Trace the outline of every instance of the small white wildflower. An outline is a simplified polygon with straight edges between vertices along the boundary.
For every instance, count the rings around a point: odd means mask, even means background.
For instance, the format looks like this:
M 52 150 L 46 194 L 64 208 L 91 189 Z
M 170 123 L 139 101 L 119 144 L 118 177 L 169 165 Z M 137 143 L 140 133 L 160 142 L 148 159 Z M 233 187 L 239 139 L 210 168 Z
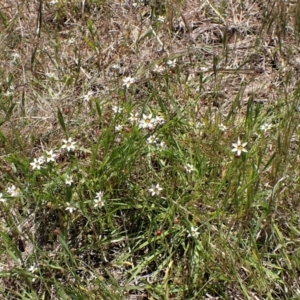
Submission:
M 28 269 L 29 272 L 34 273 L 38 271 L 38 268 L 36 264 L 32 264 L 34 265 L 31 265 Z
M 13 185 L 11 185 L 7 188 L 7 192 L 10 196 L 15 197 L 19 196 L 20 192 L 18 188 L 16 188 L 16 186 L 12 184 Z
M 3 197 L 3 193 L 0 193 L 0 202 L 4 203 L 5 201 L 6 203 L 6 199 Z
M 46 151 L 46 162 L 55 162 L 57 156 L 52 149 L 48 151 Z
M 241 143 L 239 136 L 238 139 L 237 143 L 233 143 L 232 145 L 233 147 L 232 152 L 236 152 L 236 155 L 239 156 L 240 156 L 242 152 L 248 152 L 246 148 L 245 148 L 247 144 L 247 142 L 245 143 Z
M 219 129 L 224 132 L 227 128 L 223 123 L 222 123 L 218 125 Z
M 15 86 L 14 85 L 10 85 L 8 90 L 2 95 L 7 96 L 9 96 L 13 95 L 15 90 Z
M 153 71 L 154 73 L 163 74 L 163 73 L 165 70 L 165 68 L 163 66 L 159 65 L 155 65 L 153 69 Z
M 94 91 L 88 91 L 87 94 L 86 94 L 82 97 L 84 102 L 89 102 L 94 93 L 92 92 Z
M 159 115 L 157 116 L 156 116 L 154 120 L 155 124 L 163 125 L 165 122 L 165 121 L 164 117 L 163 117 Z
M 195 167 L 194 166 L 190 164 L 186 164 L 185 167 L 186 172 L 190 173 L 194 171 L 195 171 Z
M 166 18 L 164 17 L 166 16 L 158 16 L 157 21 L 162 22 L 160 23 L 164 23 Z
M 204 127 L 205 127 L 205 123 L 201 122 L 198 122 L 194 123 L 195 130 L 196 129 L 200 129 Z
M 11 53 L 13 54 L 11 55 L 13 59 L 13 62 L 17 62 L 20 58 L 20 54 L 16 52 L 13 52 L 15 53 Z
M 116 64 L 114 64 L 110 67 L 114 70 L 119 70 L 120 69 L 120 65 Z
M 51 5 L 54 5 L 58 3 L 60 1 L 56 0 L 52 0 L 48 3 Z
M 47 72 L 45 75 L 49 78 L 56 79 L 58 79 L 55 73 L 51 72 Z
M 157 185 L 154 185 L 148 190 L 152 196 L 159 195 L 160 193 L 163 189 L 164 188 L 161 188 L 159 184 L 155 184 Z
M 143 114 L 142 118 L 139 122 L 139 128 L 149 129 L 153 129 L 155 126 L 155 120 L 156 119 L 152 118 L 152 114 L 147 115 Z
M 207 67 L 200 67 L 200 69 L 198 69 L 202 72 L 205 72 L 209 70 L 209 68 Z
M 94 207 L 97 208 L 102 208 L 104 205 L 104 200 L 100 198 L 95 198 L 94 201 Z
M 31 166 L 33 170 L 35 169 L 40 170 L 42 163 L 41 164 L 41 160 L 40 158 L 36 159 L 38 158 L 34 158 L 33 162 L 30 163 Z
M 164 149 L 166 148 L 166 145 L 164 141 L 160 141 L 157 145 L 159 148 Z
M 69 186 L 71 186 L 73 182 L 73 177 L 71 175 L 67 175 L 65 180 L 65 184 Z
M 114 106 L 113 105 L 112 110 L 114 113 L 114 114 L 118 114 L 122 112 L 123 108 L 119 106 Z
M 66 202 L 67 207 L 66 208 L 65 210 L 69 211 L 71 214 L 77 209 L 76 207 L 68 202 Z
M 76 142 L 73 141 L 71 137 L 69 138 L 67 139 L 69 140 L 62 139 L 64 140 L 62 140 L 64 144 L 61 148 L 63 149 L 65 148 L 68 150 L 66 151 L 75 150 L 75 148 Z
M 187 231 L 188 233 L 188 237 L 197 237 L 199 235 L 198 228 L 196 228 L 192 226 L 191 225 L 191 229 L 188 231 Z
M 2 94 L 7 97 L 14 95 L 13 94 L 15 93 L 12 91 L 8 90 L 4 93 Z
M 115 127 L 115 131 L 118 132 L 122 131 L 123 127 L 123 126 L 121 123 L 120 125 L 116 125 Z
M 132 114 L 134 113 L 130 113 L 129 121 L 132 123 L 137 123 L 138 122 L 139 114 L 138 113 Z
M 104 192 L 100 191 L 96 193 L 95 199 L 102 200 L 102 198 L 104 194 Z
M 175 68 L 176 66 L 176 59 L 172 60 L 169 60 L 166 62 L 168 67 L 171 68 Z
M 271 129 L 272 127 L 272 125 L 267 123 L 262 125 L 261 124 L 260 129 L 265 133 Z
M 151 136 L 147 138 L 147 142 L 150 144 L 156 143 L 157 141 L 157 139 L 153 136 Z
M 72 37 L 68 39 L 67 42 L 69 45 L 74 44 L 76 43 L 76 39 L 73 37 Z
M 132 85 L 131 84 L 135 83 L 135 78 L 128 76 L 130 77 L 127 77 L 123 78 L 123 86 L 127 88 L 128 88 Z

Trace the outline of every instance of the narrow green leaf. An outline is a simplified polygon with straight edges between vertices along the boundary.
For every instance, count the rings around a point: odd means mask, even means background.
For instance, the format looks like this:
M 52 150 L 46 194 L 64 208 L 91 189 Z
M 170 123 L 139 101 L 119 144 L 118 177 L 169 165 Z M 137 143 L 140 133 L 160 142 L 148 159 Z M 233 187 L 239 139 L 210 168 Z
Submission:
M 62 128 L 65 133 L 66 135 L 67 133 L 67 132 L 63 116 L 59 108 L 57 113 L 59 122 Z
M 277 154 L 278 153 L 274 152 L 264 167 L 262 171 L 262 173 L 268 168 Z
M 73 256 L 63 236 L 62 235 L 58 235 L 58 239 L 63 248 L 65 252 L 69 257 L 72 263 L 76 266 L 77 266 L 77 265 L 76 261 L 75 261 Z
M 87 27 L 89 31 L 93 38 L 95 35 L 93 28 L 93 22 L 90 18 L 87 23 L 89 24 L 87 24 L 88 26 Z
M 97 113 L 98 113 L 99 117 L 101 117 L 101 109 L 98 101 L 95 101 Z

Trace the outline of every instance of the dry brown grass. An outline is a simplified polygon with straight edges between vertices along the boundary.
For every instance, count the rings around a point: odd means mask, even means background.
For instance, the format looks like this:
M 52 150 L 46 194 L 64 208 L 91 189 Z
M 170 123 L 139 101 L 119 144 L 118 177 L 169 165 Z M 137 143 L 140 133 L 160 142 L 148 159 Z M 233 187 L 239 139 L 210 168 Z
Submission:
M 223 5 L 210 1 L 179 1 L 175 2 L 134 6 L 132 1 L 113 2 L 105 1 L 100 5 L 79 1 L 61 1 L 56 6 L 47 2 L 43 4 L 41 18 L 39 11 L 40 1 L 5 1 L 2 5 L 3 32 L 2 37 L 1 62 L 3 66 L 2 83 L 4 91 L 9 90 L 8 78 L 13 78 L 15 110 L 14 115 L 6 125 L 6 131 L 17 128 L 21 135 L 30 139 L 33 132 L 35 137 L 56 131 L 56 112 L 58 107 L 69 113 L 70 123 L 74 110 L 81 103 L 80 98 L 86 91 L 91 89 L 104 99 L 103 103 L 110 103 L 116 88 L 113 78 L 131 75 L 138 78 L 140 87 L 144 91 L 139 97 L 148 96 L 144 83 L 152 77 L 149 71 L 154 65 L 175 57 L 181 65 L 180 75 L 183 81 L 188 80 L 190 88 L 188 96 L 180 87 L 173 91 L 179 103 L 189 98 L 199 99 L 198 104 L 203 114 L 208 104 L 213 102 L 224 115 L 239 93 L 239 105 L 246 105 L 249 99 L 266 104 L 273 105 L 286 94 L 291 93 L 298 81 L 299 57 L 297 41 L 293 32 L 293 12 L 296 4 L 278 0 L 274 5 L 269 1 L 262 2 L 252 1 L 227 1 Z M 199 95 L 199 77 L 201 73 L 206 79 L 206 83 Z M 158 22 L 156 14 L 165 15 L 165 23 Z M 87 28 L 90 21 L 93 25 L 94 36 Z M 12 62 L 15 54 L 20 56 L 16 63 Z M 291 79 L 286 85 L 285 81 L 288 75 Z M 113 70 L 114 65 L 120 66 L 119 70 Z M 39 17 L 43 21 L 39 28 Z M 285 20 L 277 20 L 284 15 Z M 56 78 L 48 78 L 53 73 Z

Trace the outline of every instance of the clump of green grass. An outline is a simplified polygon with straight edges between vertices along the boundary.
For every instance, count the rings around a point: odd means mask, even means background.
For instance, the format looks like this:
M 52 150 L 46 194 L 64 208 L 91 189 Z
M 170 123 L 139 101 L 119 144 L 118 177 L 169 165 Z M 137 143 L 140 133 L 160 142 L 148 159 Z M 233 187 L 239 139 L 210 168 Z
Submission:
M 6 299 L 294 299 L 299 297 L 298 271 L 299 227 L 298 193 L 299 89 L 297 79 L 297 35 L 292 28 L 297 29 L 297 21 L 292 19 L 293 3 L 279 1 L 264 7 L 248 1 L 203 1 L 200 6 L 197 1 L 171 3 L 164 2 L 64 1 L 21 1 L 17 7 L 7 6 L 0 8 L 1 26 L 1 50 L 0 127 L 1 158 L 0 177 L 1 245 L 0 296 Z

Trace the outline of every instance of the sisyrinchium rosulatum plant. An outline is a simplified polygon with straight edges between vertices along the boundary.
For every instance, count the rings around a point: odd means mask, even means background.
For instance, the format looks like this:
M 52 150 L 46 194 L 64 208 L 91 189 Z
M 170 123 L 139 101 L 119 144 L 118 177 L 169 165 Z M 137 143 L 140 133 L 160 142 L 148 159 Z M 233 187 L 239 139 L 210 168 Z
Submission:
M 297 5 L 294 1 L 200 1 L 36 1 L 17 1 L 17 6 L 8 4 L 0 8 L 0 72 L 1 76 L 0 95 L 0 294 L 3 299 L 281 299 L 297 299 L 300 293 L 299 276 L 300 217 L 299 208 L 299 109 Z

